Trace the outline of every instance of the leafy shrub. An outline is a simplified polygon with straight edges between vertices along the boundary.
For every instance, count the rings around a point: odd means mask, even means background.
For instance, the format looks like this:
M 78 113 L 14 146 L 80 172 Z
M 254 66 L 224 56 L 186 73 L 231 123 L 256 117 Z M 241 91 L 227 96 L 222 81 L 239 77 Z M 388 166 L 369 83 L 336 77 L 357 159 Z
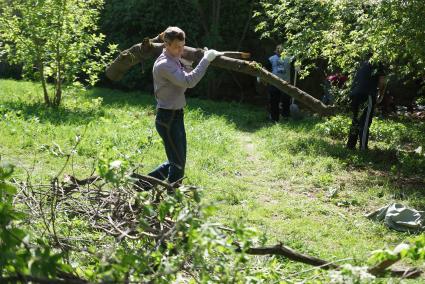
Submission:
M 351 123 L 350 119 L 345 116 L 339 115 L 337 115 L 326 120 L 325 122 L 317 124 L 315 127 L 315 129 L 318 133 L 326 135 L 331 137 L 334 138 L 342 139 L 347 137 L 349 132 L 349 128 Z
M 402 123 L 378 118 L 374 118 L 370 128 L 370 139 L 379 142 L 384 142 L 394 147 L 404 143 L 410 143 L 418 140 L 418 133 L 417 133 Z M 320 134 L 339 139 L 345 139 L 348 135 L 351 123 L 351 119 L 346 116 L 338 115 L 327 119 L 323 122 L 316 125 L 315 130 Z

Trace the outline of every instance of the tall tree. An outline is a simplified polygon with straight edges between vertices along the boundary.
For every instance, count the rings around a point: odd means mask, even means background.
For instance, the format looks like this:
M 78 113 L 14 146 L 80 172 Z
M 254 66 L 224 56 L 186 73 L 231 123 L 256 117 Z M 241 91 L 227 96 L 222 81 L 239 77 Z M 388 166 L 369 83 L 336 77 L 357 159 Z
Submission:
M 22 64 L 25 73 L 37 78 L 42 84 L 45 105 L 57 107 L 61 103 L 64 84 L 78 83 L 83 75 L 89 84 L 95 84 L 98 72 L 103 68 L 105 59 L 111 54 L 102 55 L 98 47 L 104 40 L 104 35 L 98 32 L 97 22 L 99 17 L 99 10 L 103 4 L 103 0 L 0 0 L 0 4 L 2 16 L 0 20 L 0 40 L 5 44 L 0 47 L 7 55 L 7 60 L 11 63 Z M 47 81 L 53 82 L 53 91 L 48 86 Z

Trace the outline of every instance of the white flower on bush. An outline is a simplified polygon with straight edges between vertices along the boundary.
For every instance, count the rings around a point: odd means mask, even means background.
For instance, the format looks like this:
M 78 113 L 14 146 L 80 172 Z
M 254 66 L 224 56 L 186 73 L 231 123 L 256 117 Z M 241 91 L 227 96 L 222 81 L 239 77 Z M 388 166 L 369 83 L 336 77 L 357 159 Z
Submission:
M 336 271 L 330 271 L 329 274 L 330 279 L 330 283 L 335 284 L 354 284 L 373 283 L 376 277 L 367 272 L 368 267 L 363 267 L 353 266 L 350 264 L 345 264 L 341 266 L 341 270 Z
M 116 160 L 112 162 L 111 161 L 110 166 L 109 164 L 111 170 L 114 169 L 119 169 L 121 167 L 122 163 L 122 161 L 118 160 Z

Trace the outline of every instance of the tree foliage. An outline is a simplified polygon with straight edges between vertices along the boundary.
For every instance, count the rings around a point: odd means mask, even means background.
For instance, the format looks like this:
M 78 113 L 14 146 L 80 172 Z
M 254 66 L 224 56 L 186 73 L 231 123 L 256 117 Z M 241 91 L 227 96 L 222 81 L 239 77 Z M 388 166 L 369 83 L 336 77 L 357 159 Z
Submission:
M 124 50 L 142 41 L 144 37 L 153 37 L 164 30 L 169 26 L 180 26 L 186 33 L 186 43 L 191 46 L 201 48 L 207 47 L 219 50 L 240 50 L 245 47 L 248 38 L 253 28 L 251 21 L 252 10 L 254 1 L 250 0 L 235 1 L 205 0 L 189 0 L 179 1 L 157 0 L 128 1 L 108 0 L 102 13 L 101 22 L 102 32 L 107 35 L 106 41 L 117 43 L 120 49 Z M 121 84 L 127 88 L 145 88 L 153 83 L 151 71 L 153 61 L 148 61 L 138 68 L 133 68 L 123 79 Z M 206 92 L 208 97 L 218 97 L 221 83 L 227 80 L 233 83 L 232 77 L 227 73 L 210 69 L 206 80 L 201 81 L 199 89 Z
M 1 0 L 0 7 L 2 16 L 0 20 L 0 32 L 1 50 L 6 53 L 8 62 L 16 64 L 22 64 L 26 74 L 34 77 L 42 83 L 45 103 L 52 106 L 59 106 L 62 98 L 62 92 L 64 84 L 71 84 L 83 79 L 93 85 L 97 80 L 97 73 L 103 69 L 105 60 L 109 54 L 102 55 L 98 47 L 104 40 L 105 36 L 98 32 L 97 22 L 99 17 L 99 10 L 103 4 L 103 0 L 19 0 L 15 1 Z M 54 88 L 52 96 L 46 82 L 53 82 Z
M 260 33 L 262 38 L 274 37 L 285 43 L 285 50 L 303 60 L 309 62 L 313 60 L 325 60 L 331 69 L 339 69 L 352 73 L 356 67 L 357 63 L 369 53 L 373 54 L 372 60 L 383 62 L 389 69 L 393 73 L 400 77 L 410 76 L 414 78 L 422 75 L 425 67 L 425 22 L 421 19 L 425 12 L 425 2 L 420 0 L 378 0 L 358 1 L 340 0 L 336 1 L 324 0 L 308 0 L 304 1 L 288 0 L 261 0 L 254 16 L 257 20 L 256 31 Z M 304 71 L 313 68 L 312 63 L 308 66 L 304 66 Z

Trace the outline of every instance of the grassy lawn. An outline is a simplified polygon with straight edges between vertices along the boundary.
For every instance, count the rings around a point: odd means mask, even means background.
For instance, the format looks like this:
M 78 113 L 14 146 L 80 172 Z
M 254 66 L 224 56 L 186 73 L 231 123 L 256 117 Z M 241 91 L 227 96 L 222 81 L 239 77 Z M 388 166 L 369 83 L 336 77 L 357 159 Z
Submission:
M 425 122 L 379 119 L 373 123 L 371 149 L 367 153 L 345 150 L 343 137 L 348 130 L 348 117 L 339 116 L 330 120 L 313 116 L 272 124 L 267 122 L 264 109 L 241 104 L 189 99 L 185 114 L 188 143 L 188 159 L 185 183 L 202 187 L 205 200 L 215 205 L 218 209 L 214 218 L 223 223 L 242 222 L 258 229 L 268 236 L 270 244 L 281 242 L 299 251 L 330 260 L 352 258 L 351 263 L 364 264 L 371 251 L 398 244 L 410 235 L 389 230 L 383 225 L 367 220 L 363 214 L 393 202 L 400 202 L 420 210 L 425 210 L 425 156 L 410 152 L 420 146 L 425 147 Z M 160 138 L 154 129 L 155 104 L 153 96 L 137 92 L 128 93 L 106 89 L 93 89 L 72 97 L 65 97 L 63 106 L 56 110 L 45 109 L 41 102 L 42 94 L 38 84 L 0 79 L 0 154 L 2 159 L 14 163 L 18 168 L 16 178 L 24 179 L 29 171 L 37 182 L 45 182 L 58 173 L 79 135 L 82 139 L 71 162 L 64 171 L 81 178 L 91 175 L 99 157 L 126 160 L 131 164 L 140 166 L 139 173 L 146 173 L 166 159 Z M 289 274 L 309 267 L 283 260 Z

